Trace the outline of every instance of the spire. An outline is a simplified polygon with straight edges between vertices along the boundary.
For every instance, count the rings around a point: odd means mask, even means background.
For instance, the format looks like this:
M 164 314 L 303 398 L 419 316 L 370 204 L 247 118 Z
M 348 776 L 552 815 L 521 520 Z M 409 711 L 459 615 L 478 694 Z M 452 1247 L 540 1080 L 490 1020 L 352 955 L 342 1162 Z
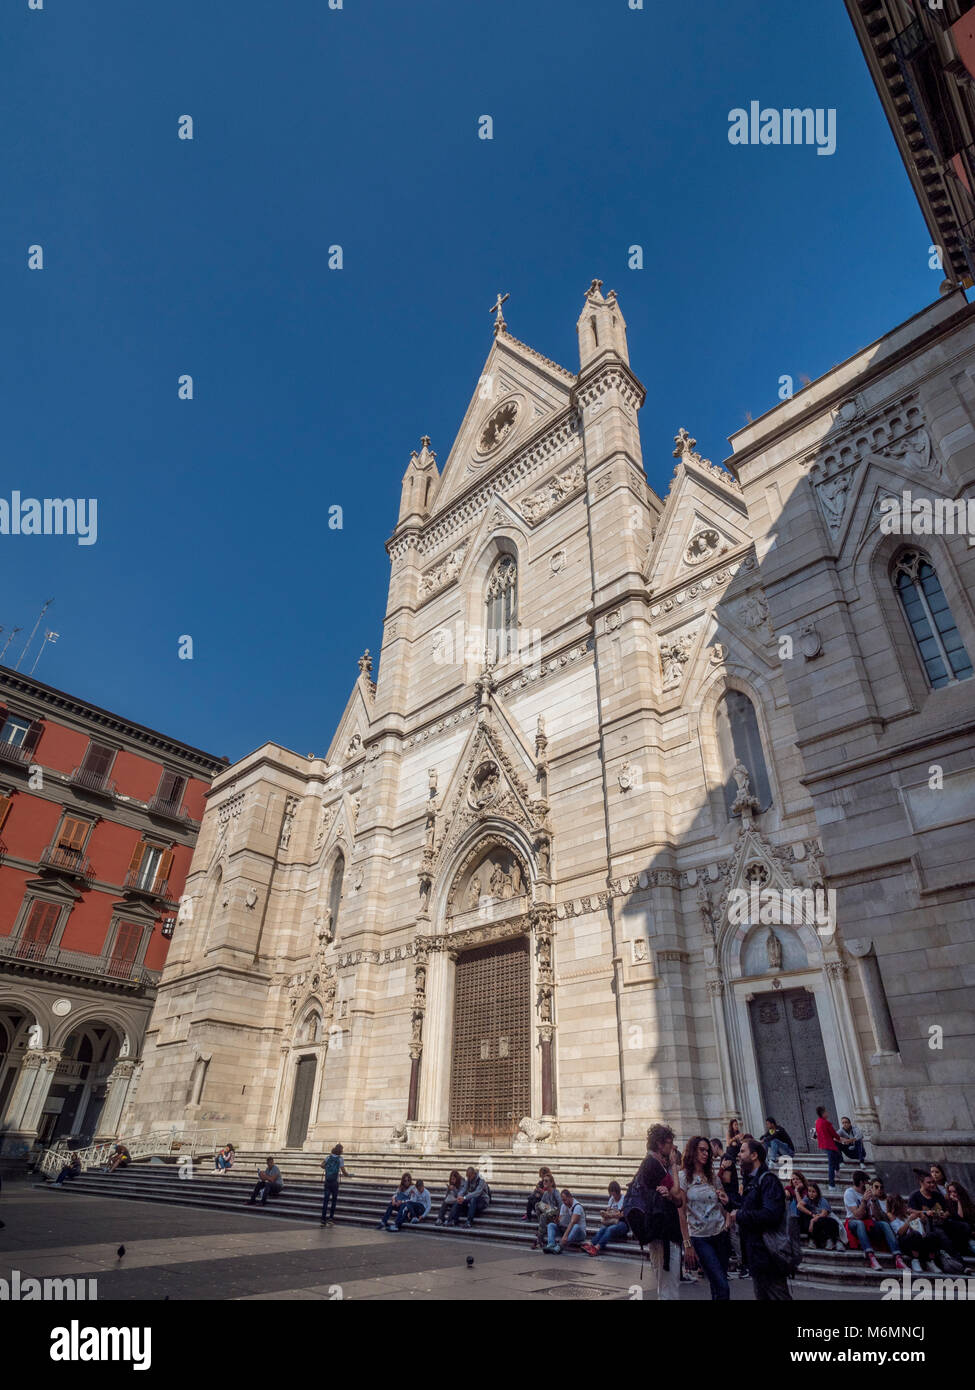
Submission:
M 604 297 L 602 293 L 603 281 L 594 278 L 585 296 L 583 309 L 577 324 L 580 354 L 580 370 L 584 370 L 598 358 L 608 355 L 614 355 L 626 363 L 629 363 L 625 321 L 617 300 L 616 291 L 612 290 Z
M 427 515 L 439 481 L 439 474 L 435 453 L 430 447 L 430 436 L 424 435 L 421 439 L 421 449 L 419 453 L 413 451 L 403 479 L 399 523 L 411 515 L 422 519 Z

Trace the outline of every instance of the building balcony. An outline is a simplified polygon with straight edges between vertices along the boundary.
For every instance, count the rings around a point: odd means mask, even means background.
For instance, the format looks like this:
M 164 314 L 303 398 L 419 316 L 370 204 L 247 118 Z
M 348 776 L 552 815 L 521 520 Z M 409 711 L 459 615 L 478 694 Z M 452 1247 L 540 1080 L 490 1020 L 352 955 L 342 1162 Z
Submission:
M 0 970 L 54 977 L 70 977 L 89 980 L 136 993 L 155 988 L 162 973 L 131 961 L 107 955 L 65 950 L 21 937 L 0 937 Z
M 26 749 L 7 741 L 0 741 L 0 763 L 20 767 L 25 767 L 31 763 L 34 749 L 30 748 Z
M 155 795 L 147 804 L 147 808 L 150 814 L 184 825 L 197 824 L 189 814 L 182 808 L 179 800 L 165 800 Z
M 117 794 L 117 788 L 114 782 L 109 781 L 107 774 L 89 771 L 79 766 L 70 774 L 69 781 L 72 786 L 113 799 Z
M 126 892 L 140 895 L 148 899 L 163 902 L 167 901 L 168 880 L 154 881 L 145 881 L 138 870 L 128 872 L 124 881 L 124 888 Z
M 49 845 L 41 853 L 38 862 L 41 869 L 51 869 L 63 876 L 73 877 L 87 884 L 91 883 L 94 873 L 90 860 L 83 853 L 60 846 Z

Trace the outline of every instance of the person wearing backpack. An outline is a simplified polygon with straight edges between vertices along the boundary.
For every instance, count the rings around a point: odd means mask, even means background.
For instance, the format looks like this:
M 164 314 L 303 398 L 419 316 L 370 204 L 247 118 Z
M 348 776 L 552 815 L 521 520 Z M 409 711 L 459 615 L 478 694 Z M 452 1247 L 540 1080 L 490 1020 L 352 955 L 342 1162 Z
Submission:
M 658 1301 L 678 1300 L 679 1294 L 682 1238 L 679 1211 L 684 1201 L 678 1178 L 673 1129 L 658 1123 L 648 1130 L 648 1152 L 637 1174 L 628 1187 L 623 1206 L 623 1214 L 631 1231 L 647 1252 L 656 1287 Z
M 340 1143 L 335 1145 L 331 1152 L 324 1161 L 322 1165 L 324 1172 L 324 1187 L 321 1225 L 333 1224 L 338 1193 L 340 1175 L 349 1176 L 346 1170 L 343 1157 L 343 1147 Z M 329 1202 L 332 1206 L 329 1213 Z
M 751 1138 L 743 1142 L 738 1161 L 745 1181 L 739 1207 L 728 1214 L 729 1227 L 736 1227 L 740 1234 L 744 1258 L 752 1276 L 756 1301 L 791 1301 L 787 1272 L 769 1250 L 764 1239 L 765 1234 L 779 1232 L 787 1218 L 784 1190 L 779 1179 L 766 1165 L 766 1151 L 763 1144 Z

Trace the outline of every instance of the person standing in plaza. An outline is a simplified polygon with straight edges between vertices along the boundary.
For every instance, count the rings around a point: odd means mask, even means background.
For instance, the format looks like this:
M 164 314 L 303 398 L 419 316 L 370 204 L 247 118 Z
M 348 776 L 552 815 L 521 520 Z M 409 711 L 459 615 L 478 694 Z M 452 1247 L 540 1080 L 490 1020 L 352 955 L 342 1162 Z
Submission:
M 700 1265 L 709 1283 L 712 1301 L 725 1301 L 731 1298 L 727 1275 L 731 1254 L 731 1244 L 727 1229 L 728 1194 L 720 1185 L 716 1187 L 712 1175 L 713 1157 L 709 1140 L 703 1136 L 695 1136 L 689 1141 L 684 1153 L 678 1182 L 686 1200 L 679 1210 L 685 1263 L 691 1271 Z
M 324 1172 L 324 1186 L 321 1225 L 331 1224 L 334 1219 L 338 1193 L 340 1177 L 349 1175 L 345 1167 L 343 1156 L 343 1144 L 337 1143 L 322 1164 Z
M 673 1301 L 679 1298 L 682 1235 L 679 1211 L 685 1200 L 679 1184 L 673 1129 L 663 1124 L 656 1124 L 649 1129 L 647 1138 L 648 1152 L 627 1191 L 624 1208 L 630 1228 L 639 1237 L 631 1211 L 653 1216 L 654 1224 L 662 1229 L 660 1237 L 647 1241 L 647 1252 L 659 1301 Z
M 749 1139 L 743 1142 L 739 1159 L 744 1181 L 740 1207 L 729 1215 L 729 1221 L 740 1233 L 744 1258 L 751 1273 L 756 1301 L 791 1301 L 787 1275 L 777 1265 L 765 1244 L 763 1237 L 765 1233 L 779 1230 L 785 1216 L 785 1195 L 780 1179 L 766 1167 L 766 1151 L 760 1141 Z

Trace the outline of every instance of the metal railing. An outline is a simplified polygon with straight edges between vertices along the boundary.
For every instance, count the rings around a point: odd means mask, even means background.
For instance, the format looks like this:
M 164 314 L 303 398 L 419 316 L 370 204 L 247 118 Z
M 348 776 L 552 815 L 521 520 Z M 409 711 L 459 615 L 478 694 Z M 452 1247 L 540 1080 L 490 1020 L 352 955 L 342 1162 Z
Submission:
M 93 772 L 78 766 L 70 775 L 70 782 L 74 785 L 90 791 L 99 792 L 105 795 L 114 797 L 117 793 L 116 784 L 108 780 L 108 774 Z
M 183 823 L 192 821 L 192 819 L 182 806 L 182 798 L 174 799 L 164 799 L 158 796 L 153 796 L 146 805 L 150 813 L 158 815 Z
M 124 1143 L 132 1159 L 186 1153 L 193 1155 L 216 1149 L 226 1141 L 226 1129 L 183 1130 L 174 1128 L 156 1131 Z M 82 1171 L 107 1165 L 117 1141 L 113 1138 L 72 1151 L 64 1140 L 44 1150 L 36 1165 L 37 1170 L 46 1173 L 58 1172 L 70 1156 L 76 1153 L 80 1159 Z
M 124 882 L 124 888 L 128 891 L 133 891 L 141 893 L 149 897 L 157 898 L 165 901 L 168 885 L 168 879 L 160 882 L 151 881 L 147 884 L 141 881 L 142 875 L 140 870 L 135 870 L 127 873 Z
M 54 948 L 45 943 L 21 937 L 0 936 L 0 957 L 60 970 L 70 973 L 123 981 L 140 987 L 155 986 L 162 973 L 125 959 L 103 953 L 99 955 Z
M 38 860 L 39 865 L 48 866 L 90 882 L 95 875 L 90 861 L 82 852 L 57 845 L 49 845 L 41 853 Z
M 30 762 L 33 749 L 26 749 L 3 739 L 0 743 L 0 761 L 22 766 Z

